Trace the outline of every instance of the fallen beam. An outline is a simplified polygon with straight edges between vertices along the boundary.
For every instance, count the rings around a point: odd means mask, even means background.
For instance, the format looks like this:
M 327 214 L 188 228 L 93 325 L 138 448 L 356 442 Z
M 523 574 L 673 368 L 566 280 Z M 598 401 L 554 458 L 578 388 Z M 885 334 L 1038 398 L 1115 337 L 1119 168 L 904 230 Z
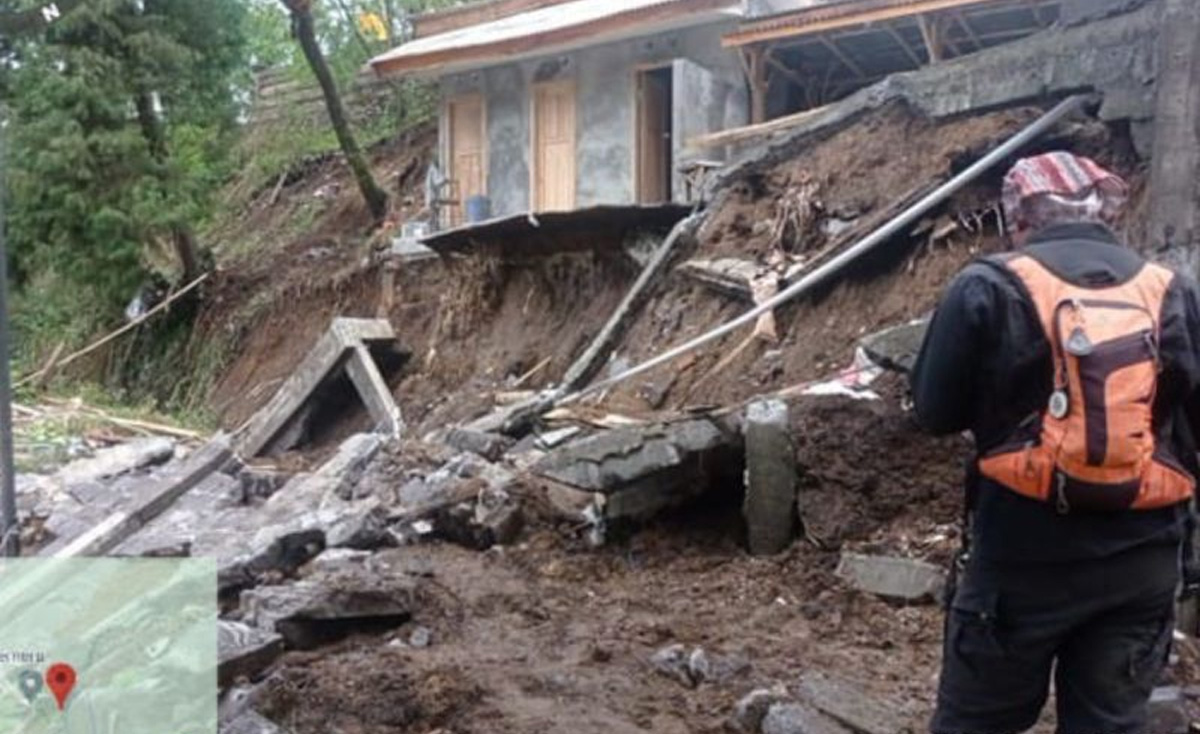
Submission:
M 701 221 L 701 215 L 693 214 L 680 222 L 673 228 L 616 310 L 588 348 L 566 372 L 562 383 L 565 390 L 572 390 L 580 388 L 599 371 L 618 341 L 622 338 L 637 316 L 642 306 L 649 299 L 651 287 L 664 271 L 677 247 L 695 236 Z
M 103 555 L 113 549 L 164 512 L 181 497 L 223 466 L 232 456 L 228 437 L 221 435 L 193 453 L 177 467 L 167 470 L 140 488 L 130 508 L 114 513 L 87 532 L 77 537 L 60 539 L 43 550 L 40 555 L 60 558 Z
M 398 436 L 403 430 L 402 416 L 370 353 L 369 344 L 395 341 L 395 335 L 389 322 L 378 319 L 357 319 L 337 318 L 271 400 L 239 430 L 236 444 L 239 454 L 247 458 L 253 458 L 269 448 L 303 409 L 321 385 L 342 370 L 348 375 L 380 431 Z

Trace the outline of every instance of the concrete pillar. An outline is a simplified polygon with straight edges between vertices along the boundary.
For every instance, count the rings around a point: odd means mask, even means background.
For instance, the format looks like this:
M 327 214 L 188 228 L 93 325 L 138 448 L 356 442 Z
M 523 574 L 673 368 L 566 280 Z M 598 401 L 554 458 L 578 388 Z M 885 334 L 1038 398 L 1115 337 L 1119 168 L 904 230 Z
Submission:
M 778 553 L 786 549 L 792 541 L 796 518 L 797 482 L 797 468 L 794 448 L 790 436 L 789 413 L 787 404 L 779 400 L 764 400 L 750 404 L 745 417 L 745 435 L 746 469 L 743 514 L 746 522 L 750 552 L 755 555 L 768 555 Z
M 1149 236 L 1151 247 L 1165 253 L 1162 260 L 1194 276 L 1200 275 L 1200 244 L 1197 240 L 1197 206 L 1200 201 L 1200 127 L 1200 4 L 1193 0 L 1163 0 L 1162 32 L 1160 37 L 1154 143 L 1150 184 L 1151 210 Z

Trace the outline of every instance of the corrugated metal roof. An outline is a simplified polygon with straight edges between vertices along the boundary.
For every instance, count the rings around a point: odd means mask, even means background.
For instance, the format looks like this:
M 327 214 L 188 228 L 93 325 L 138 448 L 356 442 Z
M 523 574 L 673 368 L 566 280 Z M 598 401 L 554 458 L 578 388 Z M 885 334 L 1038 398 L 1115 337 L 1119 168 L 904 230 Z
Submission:
M 575 0 L 566 3 L 507 17 L 486 23 L 411 41 L 371 60 L 371 66 L 381 73 L 428 70 L 440 66 L 459 65 L 488 58 L 515 55 L 531 51 L 548 52 L 571 46 L 593 45 L 677 25 L 741 16 L 741 0 Z
M 842 0 L 746 23 L 737 31 L 726 36 L 724 40 L 726 46 L 743 45 L 777 37 L 805 33 L 809 28 L 849 25 L 861 22 L 869 22 L 878 18 L 968 7 L 1003 2 L 1007 0 Z

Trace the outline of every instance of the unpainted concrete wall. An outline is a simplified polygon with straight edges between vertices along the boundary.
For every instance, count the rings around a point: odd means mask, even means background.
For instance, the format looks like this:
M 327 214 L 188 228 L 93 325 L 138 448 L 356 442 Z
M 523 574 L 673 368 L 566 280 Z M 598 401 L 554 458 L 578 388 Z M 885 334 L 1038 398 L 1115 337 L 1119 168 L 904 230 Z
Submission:
M 443 97 L 479 92 L 486 100 L 487 139 L 487 186 L 494 216 L 506 216 L 531 209 L 532 89 L 536 83 L 574 78 L 577 85 L 577 207 L 605 204 L 627 204 L 635 202 L 636 71 L 657 65 L 672 66 L 674 85 L 675 169 L 688 159 L 682 145 L 690 137 L 748 123 L 748 96 L 737 52 L 721 48 L 720 36 L 736 27 L 733 23 L 718 23 L 593 47 L 566 54 L 536 58 L 442 78 Z M 683 183 L 677 174 L 673 186 L 676 200 L 683 200 Z M 442 157 L 444 165 L 447 134 L 444 120 L 442 128 Z

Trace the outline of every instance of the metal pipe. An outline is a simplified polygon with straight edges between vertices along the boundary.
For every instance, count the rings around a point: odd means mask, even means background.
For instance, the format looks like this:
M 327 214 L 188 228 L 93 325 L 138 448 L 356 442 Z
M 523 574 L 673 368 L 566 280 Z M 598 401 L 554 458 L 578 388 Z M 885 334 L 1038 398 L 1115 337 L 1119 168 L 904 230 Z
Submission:
M 4 114 L 0 109 L 0 516 L 2 520 L 0 527 L 0 547 L 4 556 L 15 557 L 20 555 L 20 529 L 15 496 L 11 377 L 9 358 L 9 325 L 7 305 L 8 272 L 5 239 L 4 207 L 6 144 L 4 136 Z
M 598 382 L 584 389 L 556 400 L 556 404 L 568 404 L 642 374 L 724 336 L 805 293 L 847 265 L 912 225 L 929 211 L 959 191 L 982 174 L 1045 133 L 1064 118 L 1081 108 L 1090 98 L 1086 95 L 1077 95 L 1066 99 L 1029 126 L 880 228 L 816 269 L 776 296 L 730 322 L 613 377 Z

